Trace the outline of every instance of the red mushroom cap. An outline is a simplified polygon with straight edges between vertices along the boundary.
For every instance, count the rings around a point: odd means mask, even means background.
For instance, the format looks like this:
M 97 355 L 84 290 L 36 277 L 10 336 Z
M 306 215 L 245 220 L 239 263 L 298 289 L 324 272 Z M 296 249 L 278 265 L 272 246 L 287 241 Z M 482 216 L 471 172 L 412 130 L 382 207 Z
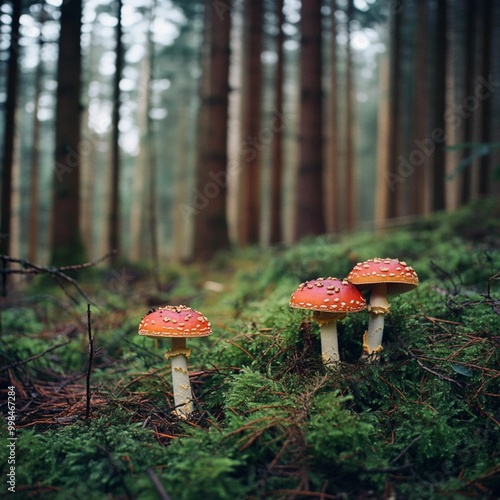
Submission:
M 212 333 L 210 324 L 207 318 L 197 311 L 185 306 L 182 305 L 178 306 L 169 306 L 161 307 L 154 311 L 148 314 L 141 320 L 138 333 L 141 335 L 153 337 L 200 337 L 207 336 Z
M 320 278 L 302 283 L 292 295 L 290 301 L 290 307 L 295 308 L 310 309 L 310 310 L 344 314 L 345 313 L 361 311 L 366 307 L 366 301 L 357 288 L 345 280 L 342 280 L 332 277 Z
M 397 259 L 385 258 L 375 258 L 356 264 L 347 277 L 348 281 L 363 290 L 369 289 L 371 285 L 383 283 L 387 283 L 387 294 L 399 294 L 409 291 L 418 285 L 418 278 L 417 274 L 412 267 L 407 265 L 406 262 Z

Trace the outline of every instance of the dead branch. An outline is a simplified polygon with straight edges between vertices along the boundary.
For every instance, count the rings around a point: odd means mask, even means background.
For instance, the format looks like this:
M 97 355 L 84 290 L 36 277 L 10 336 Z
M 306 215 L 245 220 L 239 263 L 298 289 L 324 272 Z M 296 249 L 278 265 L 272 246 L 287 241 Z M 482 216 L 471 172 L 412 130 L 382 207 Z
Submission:
M 397 336 L 398 340 L 403 347 L 412 359 L 415 360 L 418 365 L 424 370 L 434 375 L 440 379 L 456 384 L 457 386 L 461 388 L 462 384 L 456 380 L 443 374 L 436 371 L 430 368 L 420 361 L 420 358 L 415 354 L 414 354 L 408 346 L 398 334 Z
M 0 367 L 0 372 L 6 371 L 12 369 L 30 362 L 37 359 L 58 348 L 66 345 L 71 342 L 71 339 L 61 343 L 53 346 L 40 353 L 25 359 L 1 368 Z
M 170 497 L 165 490 L 162 483 L 160 481 L 154 472 L 151 468 L 148 468 L 147 471 L 148 475 L 156 490 L 160 499 L 161 500 L 170 500 Z
M 79 293 L 88 303 L 93 303 L 75 279 L 66 274 L 67 271 L 78 270 L 88 268 L 96 265 L 111 256 L 115 251 L 111 251 L 97 260 L 80 264 L 59 267 L 51 266 L 42 266 L 23 259 L 11 257 L 0 253 L 0 259 L 3 265 L 0 271 L 2 275 L 2 295 L 6 297 L 6 288 L 5 286 L 6 276 L 10 274 L 20 274 L 24 275 L 31 274 L 49 274 L 58 283 L 69 298 L 76 302 L 74 298 L 70 296 L 62 284 L 62 282 L 67 282 L 74 286 Z M 12 263 L 21 266 L 20 268 L 7 268 L 6 263 Z

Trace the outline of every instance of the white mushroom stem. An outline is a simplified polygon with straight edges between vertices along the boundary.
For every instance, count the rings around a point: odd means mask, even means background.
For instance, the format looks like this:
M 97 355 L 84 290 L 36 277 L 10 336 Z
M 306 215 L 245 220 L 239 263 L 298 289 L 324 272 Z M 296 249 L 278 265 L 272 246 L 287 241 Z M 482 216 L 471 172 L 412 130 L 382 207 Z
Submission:
M 337 321 L 345 316 L 345 314 L 335 314 L 324 312 L 315 312 L 313 316 L 314 320 L 320 325 L 320 334 L 323 364 L 328 368 L 333 368 L 337 366 L 340 361 L 337 330 Z
M 369 357 L 373 359 L 377 357 L 376 355 L 382 351 L 382 342 L 385 316 L 389 311 L 390 306 L 387 300 L 387 285 L 384 283 L 373 285 L 370 301 L 368 308 L 369 314 L 369 320 L 368 331 L 364 333 L 363 342 L 363 358 Z
M 180 418 L 187 418 L 192 411 L 192 399 L 193 399 L 187 364 L 187 360 L 191 351 L 186 348 L 186 338 L 172 338 L 172 351 L 166 353 L 165 357 L 171 360 L 173 389 L 174 396 L 175 412 Z

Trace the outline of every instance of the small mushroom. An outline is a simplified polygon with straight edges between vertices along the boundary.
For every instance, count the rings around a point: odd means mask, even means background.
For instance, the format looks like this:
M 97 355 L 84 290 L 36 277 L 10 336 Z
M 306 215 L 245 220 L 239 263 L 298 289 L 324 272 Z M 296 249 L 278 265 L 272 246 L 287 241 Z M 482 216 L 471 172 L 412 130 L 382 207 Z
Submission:
M 418 285 L 418 277 L 416 272 L 402 260 L 387 258 L 375 258 L 356 264 L 347 277 L 348 281 L 356 286 L 363 292 L 371 290 L 370 302 L 367 308 L 370 314 L 368 329 L 363 338 L 363 358 L 376 359 L 382 350 L 382 341 L 385 315 L 389 313 L 390 305 L 387 299 L 387 295 L 396 295 L 410 291 Z
M 337 326 L 337 321 L 343 319 L 347 313 L 362 311 L 366 306 L 366 301 L 357 288 L 345 280 L 341 280 L 333 277 L 320 278 L 302 283 L 292 295 L 290 301 L 290 307 L 313 310 L 313 318 L 320 326 L 322 357 L 323 362 L 326 367 L 335 367 L 340 360 L 338 345 Z
M 192 411 L 192 393 L 187 364 L 187 359 L 192 351 L 186 347 L 186 338 L 209 336 L 212 332 L 210 324 L 206 317 L 187 306 L 180 305 L 162 307 L 146 315 L 140 322 L 138 333 L 141 335 L 155 338 L 164 337 L 172 339 L 172 350 L 166 353 L 165 357 L 171 360 L 175 413 L 181 418 L 187 418 Z

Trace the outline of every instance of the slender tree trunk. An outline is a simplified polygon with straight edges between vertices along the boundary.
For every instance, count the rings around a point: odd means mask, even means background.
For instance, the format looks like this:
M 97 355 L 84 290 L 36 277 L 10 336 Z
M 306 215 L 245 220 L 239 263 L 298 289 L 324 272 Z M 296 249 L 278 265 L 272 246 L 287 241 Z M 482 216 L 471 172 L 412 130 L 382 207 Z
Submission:
M 22 168 L 20 154 L 21 156 L 21 136 L 19 128 L 16 127 L 14 142 L 14 151 L 12 167 L 12 188 L 10 242 L 10 251 L 12 255 L 17 256 L 22 255 L 21 213 L 22 208 L 21 189 Z M 16 109 L 16 123 L 20 123 L 20 109 Z M 12 283 L 18 283 L 20 277 L 12 278 Z
M 261 155 L 263 146 L 261 136 L 262 67 L 261 58 L 263 35 L 263 0 L 244 0 L 243 55 L 242 75 L 241 122 L 242 127 L 241 140 L 242 147 L 240 165 L 241 201 L 240 242 L 242 246 L 259 243 L 260 238 L 261 195 Z
M 464 75 L 463 78 L 464 85 L 463 92 L 463 99 L 473 94 L 474 89 L 475 69 L 475 61 L 476 17 L 477 6 L 475 0 L 466 0 L 465 47 Z M 471 167 L 467 166 L 463 172 L 461 178 L 461 197 L 460 195 L 461 204 L 466 204 L 470 201 L 471 195 L 471 184 L 472 178 Z M 473 114 L 469 113 L 463 117 L 463 142 L 467 144 L 473 142 Z M 468 159 L 473 151 L 469 146 L 463 148 L 462 156 L 462 160 Z
M 188 172 L 187 167 L 188 163 L 187 158 L 187 126 L 188 104 L 185 98 L 180 100 L 179 118 L 177 126 L 176 147 L 175 188 L 174 211 L 175 216 L 173 222 L 173 257 L 175 261 L 180 261 L 188 257 L 188 250 L 187 245 L 188 235 L 186 230 L 189 219 L 184 217 L 182 209 L 186 206 L 187 200 L 187 196 Z
M 457 82 L 457 63 L 458 59 L 457 26 L 457 18 L 460 11 L 458 5 L 458 9 L 448 9 L 447 14 L 449 19 L 447 23 L 448 53 L 446 64 L 446 109 L 456 109 L 458 97 Z M 448 149 L 446 155 L 446 162 L 445 167 L 447 179 L 445 184 L 446 188 L 446 210 L 451 211 L 456 210 L 459 204 L 459 179 L 451 175 L 456 168 L 459 161 L 459 153 L 457 149 Z M 446 134 L 446 141 L 448 146 L 455 145 L 459 142 L 459 134 L 456 124 L 447 127 Z
M 121 99 L 120 84 L 123 68 L 122 16 L 122 0 L 116 0 L 117 15 L 115 56 L 116 58 L 113 85 L 112 133 L 111 142 L 111 199 L 109 217 L 109 248 L 117 252 L 111 256 L 111 263 L 115 264 L 120 255 L 120 181 L 120 152 L 119 139 L 120 135 L 119 131 L 120 111 Z
M 400 114 L 401 108 L 400 104 L 401 96 L 401 91 L 400 87 L 402 74 L 401 67 L 401 49 L 402 39 L 401 35 L 402 13 L 402 9 L 398 9 L 393 11 L 391 19 L 390 32 L 389 102 L 388 146 L 388 153 L 393 159 L 399 156 L 401 148 L 401 118 Z M 388 191 L 384 197 L 384 200 L 387 204 L 384 210 L 385 214 L 385 218 L 391 218 L 399 216 L 399 199 L 401 191 L 401 184 L 403 180 L 398 169 L 398 162 L 393 160 L 389 162 L 389 165 L 387 177 L 382 181 L 385 187 Z
M 132 260 L 137 261 L 141 259 L 146 259 L 151 257 L 151 253 L 146 249 L 151 242 L 146 229 L 148 218 L 147 216 L 148 206 L 147 192 L 150 186 L 148 181 L 150 172 L 149 157 L 148 149 L 151 147 L 148 127 L 149 127 L 148 121 L 149 107 L 151 100 L 151 66 L 150 68 L 151 59 L 148 52 L 142 60 L 141 68 L 140 83 L 138 91 L 138 122 L 140 137 L 139 152 L 136 159 L 130 219 L 130 233 L 131 237 L 130 246 L 130 256 Z M 150 27 L 148 27 L 148 33 L 150 33 Z
M 434 101 L 433 106 L 434 110 L 433 125 L 434 137 L 438 138 L 432 161 L 432 210 L 444 210 L 446 207 L 445 184 L 445 162 L 446 158 L 445 151 L 445 144 L 446 124 L 445 120 L 446 104 L 446 79 L 447 45 L 446 38 L 447 28 L 447 15 L 446 0 L 440 0 L 437 4 L 437 11 L 435 44 Z
M 346 85 L 345 94 L 346 104 L 345 125 L 346 129 L 345 144 L 345 164 L 346 182 L 345 186 L 346 200 L 346 226 L 349 231 L 353 231 L 356 225 L 357 215 L 356 211 L 357 207 L 356 184 L 355 145 L 354 108 L 353 67 L 351 41 L 351 24 L 354 9 L 353 0 L 348 0 L 347 9 L 347 20 L 346 61 Z
M 61 6 L 59 49 L 57 76 L 58 88 L 57 86 L 55 157 L 56 164 L 55 169 L 52 209 L 51 238 L 52 263 L 58 265 L 78 262 L 84 258 L 79 226 L 80 212 L 80 155 L 79 151 L 81 107 L 80 99 L 81 53 L 80 41 L 81 29 L 82 0 L 73 0 L 69 2 L 63 2 Z
M 380 94 L 378 111 L 377 132 L 377 171 L 376 182 L 375 205 L 375 226 L 378 231 L 383 230 L 387 219 L 387 212 L 389 191 L 387 187 L 387 181 L 390 167 L 388 146 L 389 142 L 389 116 L 390 112 L 389 93 L 389 62 L 386 55 L 381 55 L 379 65 L 379 90 Z
M 148 159 L 147 164 L 149 167 L 148 178 L 149 176 L 148 201 L 148 217 L 151 252 L 151 256 L 153 267 L 153 274 L 157 286 L 159 286 L 158 272 L 159 266 L 158 232 L 157 219 L 157 168 L 156 164 L 157 158 L 156 149 L 155 132 L 152 119 L 150 115 L 149 111 L 153 106 L 152 97 L 153 97 L 151 89 L 149 92 L 148 113 L 146 118 L 147 122 L 147 127 L 148 145 L 147 152 Z M 150 60 L 150 67 L 152 71 L 155 66 L 155 49 L 152 30 L 149 29 L 148 49 Z M 150 13 L 151 18 L 150 28 L 151 28 L 156 8 L 156 0 L 153 0 Z
M 102 222 L 103 214 L 98 203 L 103 197 L 97 187 L 103 183 L 99 179 L 99 172 L 101 169 L 97 167 L 99 157 L 98 150 L 98 145 L 101 140 L 99 134 L 92 130 L 89 125 L 89 116 L 88 109 L 85 109 L 82 114 L 82 121 L 83 135 L 89 139 L 93 145 L 89 150 L 87 154 L 81 156 L 81 187 L 80 191 L 81 199 L 81 226 L 82 236 L 87 258 L 91 260 L 98 256 L 102 256 L 108 249 L 106 240 L 106 248 L 101 243 L 103 238 L 105 238 L 106 227 L 102 227 Z M 103 233 L 101 238 L 101 228 Z
M 417 0 L 416 5 L 415 53 L 414 74 L 414 85 L 413 134 L 418 141 L 425 141 L 427 130 L 427 110 L 428 94 L 427 89 L 428 61 L 427 57 L 428 45 L 428 0 Z M 427 205 L 427 198 L 429 187 L 427 171 L 428 171 L 429 158 L 425 153 L 418 151 L 414 141 L 411 146 L 415 152 L 416 161 L 411 162 L 415 169 L 413 173 L 408 192 L 410 199 L 410 214 L 421 215 L 428 212 Z
M 205 260 L 210 259 L 218 251 L 229 247 L 226 207 L 227 193 L 227 133 L 228 113 L 230 37 L 231 15 L 231 3 L 225 3 L 226 9 L 218 10 L 213 2 L 205 0 L 205 15 L 209 56 L 203 65 L 205 73 L 202 77 L 198 138 L 197 181 L 193 203 L 194 219 L 194 233 L 193 252 L 196 259 Z
M 39 21 L 40 32 L 38 42 L 38 62 L 35 73 L 34 96 L 32 150 L 30 176 L 29 198 L 28 221 L 28 260 L 32 262 L 38 262 L 39 229 L 39 194 L 40 166 L 40 121 L 38 117 L 40 106 L 40 98 L 42 90 L 43 68 L 42 54 L 44 41 L 42 34 L 42 30 L 45 19 L 45 2 L 41 1 Z
M 18 75 L 19 71 L 18 67 L 19 51 L 19 30 L 21 10 L 21 1 L 15 1 L 12 5 L 12 18 L 10 42 L 8 66 L 7 87 L 7 94 L 5 104 L 5 116 L 3 146 L 3 157 L 1 200 L 0 205 L 1 209 L 0 224 L 0 254 L 9 254 L 10 250 L 11 238 L 12 186 L 12 170 L 14 158 L 14 152 L 16 128 L 16 113 L 18 90 Z
M 338 81 L 337 58 L 337 23 L 335 14 L 336 10 L 336 0 L 331 0 L 330 29 L 330 64 L 328 122 L 328 139 L 326 161 L 327 159 L 326 177 L 325 202 L 326 216 L 325 220 L 327 229 L 330 233 L 341 229 L 340 218 L 340 206 L 339 199 L 341 190 L 338 189 L 339 181 L 339 170 L 338 166 L 339 160 L 338 135 Z
M 321 0 L 302 1 L 300 27 L 301 31 L 300 54 L 300 113 L 299 136 L 299 162 L 297 175 L 295 239 L 299 239 L 308 235 L 317 235 L 325 233 L 325 225 L 323 195 L 323 179 L 322 98 L 322 53 L 321 49 L 322 31 Z
M 109 187 L 109 178 L 106 174 L 109 170 L 103 171 L 101 157 L 109 153 L 100 153 L 105 149 L 101 146 L 107 139 L 91 127 L 91 119 L 87 105 L 82 110 L 81 124 L 82 130 L 82 136 L 86 139 L 86 143 L 91 145 L 81 156 L 80 170 L 81 226 L 82 238 L 87 258 L 91 260 L 101 256 L 109 250 L 108 245 L 107 233 L 108 215 L 106 211 L 109 207 L 107 201 L 110 197 L 106 197 Z M 96 61 L 96 55 L 102 50 L 96 39 L 96 33 L 100 28 L 95 24 L 89 34 L 88 49 L 88 61 Z M 87 76 L 88 81 L 93 79 L 101 81 L 96 69 L 97 63 L 90 66 L 93 68 Z
M 284 0 L 276 0 L 276 10 L 278 33 L 276 39 L 276 52 L 277 56 L 275 74 L 274 90 L 275 94 L 275 121 L 272 130 L 273 134 L 272 145 L 272 156 L 271 163 L 272 167 L 271 186 L 271 204 L 270 243 L 276 243 L 281 242 L 283 238 L 282 219 L 282 181 L 283 159 L 283 138 L 284 126 L 283 113 L 284 53 L 283 47 L 285 38 L 283 30 L 284 18 L 283 5 L 284 7 Z
M 487 80 L 492 71 L 493 14 L 493 4 L 492 0 L 484 0 L 481 2 L 482 42 L 483 47 L 481 57 L 481 76 Z M 492 109 L 493 105 L 490 99 L 483 99 L 480 106 L 481 118 L 480 128 L 481 140 L 482 144 L 488 144 L 492 142 Z M 480 196 L 485 196 L 490 193 L 491 177 L 491 162 L 492 154 L 490 149 L 487 154 L 481 157 L 479 164 L 479 182 L 478 191 Z

